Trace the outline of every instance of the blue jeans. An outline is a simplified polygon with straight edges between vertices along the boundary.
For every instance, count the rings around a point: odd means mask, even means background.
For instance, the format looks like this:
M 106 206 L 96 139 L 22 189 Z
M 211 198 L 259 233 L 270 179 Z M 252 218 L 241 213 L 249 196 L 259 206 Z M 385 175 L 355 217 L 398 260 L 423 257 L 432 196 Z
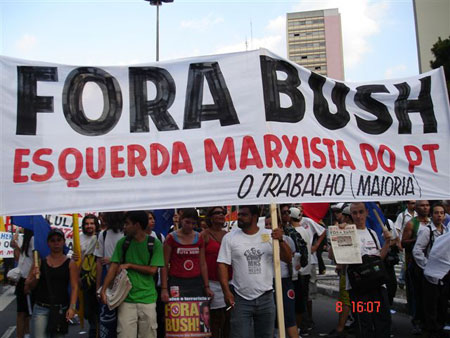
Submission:
M 50 309 L 45 307 L 40 306 L 35 304 L 33 308 L 33 312 L 31 326 L 31 338 L 60 338 L 65 336 L 61 334 L 50 334 L 46 332 Z
M 270 291 L 253 300 L 247 300 L 234 293 L 235 304 L 231 314 L 231 319 L 230 323 L 231 331 L 231 338 L 253 337 L 258 338 L 273 338 L 275 315 L 275 305 L 273 297 L 273 292 Z M 254 333 L 250 332 L 253 330 Z

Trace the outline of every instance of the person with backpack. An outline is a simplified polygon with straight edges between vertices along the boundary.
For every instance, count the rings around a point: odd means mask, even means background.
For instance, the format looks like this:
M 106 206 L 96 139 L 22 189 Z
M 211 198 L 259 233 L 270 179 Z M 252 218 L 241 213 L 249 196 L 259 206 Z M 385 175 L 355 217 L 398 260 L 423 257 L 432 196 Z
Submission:
M 130 211 L 125 213 L 124 232 L 126 236 L 118 241 L 111 259 L 111 265 L 102 287 L 101 296 L 102 302 L 106 304 L 106 290 L 120 270 L 125 269 L 132 286 L 127 296 L 118 309 L 117 334 L 118 338 L 133 338 L 140 337 L 157 338 L 157 327 L 156 306 L 157 294 L 154 277 L 160 267 L 164 266 L 164 260 L 162 244 L 158 239 L 148 235 L 144 232 L 148 224 L 148 214 L 144 211 Z
M 110 266 L 110 260 L 117 243 L 123 236 L 123 227 L 124 213 L 119 211 L 117 212 L 106 212 L 102 213 L 102 222 L 106 225 L 106 229 L 100 232 L 94 254 L 96 257 L 96 289 L 98 290 L 102 284 Z M 117 336 L 117 313 L 116 309 L 110 310 L 106 304 L 100 304 L 99 325 L 99 338 L 113 338 Z
M 402 236 L 401 244 L 405 251 L 405 262 L 407 266 L 406 271 L 405 278 L 407 302 L 412 319 L 412 323 L 413 327 L 412 332 L 413 335 L 421 335 L 424 318 L 422 295 L 423 273 L 417 266 L 414 261 L 412 251 L 416 242 L 418 230 L 431 224 L 429 217 L 430 207 L 429 201 L 425 200 L 421 200 L 416 202 L 416 207 L 417 217 L 414 217 L 405 225 Z
M 87 214 L 82 221 L 82 234 L 80 234 L 81 257 L 80 276 L 80 288 L 83 294 L 84 306 L 84 317 L 88 320 L 89 325 L 88 338 L 97 338 L 98 314 L 98 305 L 96 293 L 96 259 L 94 253 L 97 241 L 97 232 L 100 226 L 98 218 L 92 214 Z
M 296 296 L 295 303 L 296 321 L 298 328 L 304 327 L 300 332 L 302 335 L 307 336 L 305 328 L 308 320 L 307 305 L 309 290 L 309 283 L 311 271 L 311 266 L 310 262 L 311 254 L 311 245 L 312 241 L 310 232 L 300 225 L 301 212 L 299 208 L 292 207 L 288 209 L 290 217 L 290 221 L 288 225 L 283 228 L 286 235 L 293 239 L 295 246 L 295 250 L 292 265 L 292 277 Z
M 351 215 L 357 230 L 357 237 L 360 243 L 360 251 L 362 260 L 362 264 L 348 264 L 346 270 L 346 288 L 349 292 L 355 315 L 358 321 L 356 337 L 361 338 L 389 338 L 391 331 L 391 316 L 387 291 L 385 283 L 387 280 L 387 275 L 384 269 L 383 261 L 389 250 L 391 239 L 391 234 L 387 229 L 383 231 L 383 236 L 386 243 L 381 247 L 377 234 L 372 230 L 366 227 L 366 222 L 369 212 L 364 202 L 353 202 L 350 207 Z

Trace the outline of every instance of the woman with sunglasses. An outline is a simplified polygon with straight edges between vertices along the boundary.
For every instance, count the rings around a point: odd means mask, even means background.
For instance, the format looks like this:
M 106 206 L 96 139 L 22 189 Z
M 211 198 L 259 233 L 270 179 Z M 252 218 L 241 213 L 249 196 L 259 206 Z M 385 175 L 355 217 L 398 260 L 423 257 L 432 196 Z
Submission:
M 226 211 L 222 206 L 216 206 L 209 209 L 207 213 L 208 227 L 202 231 L 201 236 L 205 244 L 205 256 L 208 269 L 209 284 L 211 289 L 214 293 L 214 298 L 210 304 L 210 320 L 212 337 L 217 338 L 224 338 L 229 336 L 230 311 L 226 311 L 226 306 L 223 293 L 219 282 L 217 270 L 217 259 L 222 239 L 227 232 L 224 231 Z M 229 272 L 230 280 L 231 278 L 231 268 Z

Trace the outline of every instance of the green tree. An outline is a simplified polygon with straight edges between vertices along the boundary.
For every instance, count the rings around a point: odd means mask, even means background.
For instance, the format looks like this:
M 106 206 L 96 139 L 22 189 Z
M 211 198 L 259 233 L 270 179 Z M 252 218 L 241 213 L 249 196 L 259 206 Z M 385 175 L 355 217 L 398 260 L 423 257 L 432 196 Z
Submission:
M 446 80 L 447 84 L 447 90 L 450 97 L 450 37 L 444 40 L 439 37 L 437 42 L 433 46 L 431 50 L 435 57 L 435 61 L 430 61 L 431 68 L 435 69 L 443 65 Z

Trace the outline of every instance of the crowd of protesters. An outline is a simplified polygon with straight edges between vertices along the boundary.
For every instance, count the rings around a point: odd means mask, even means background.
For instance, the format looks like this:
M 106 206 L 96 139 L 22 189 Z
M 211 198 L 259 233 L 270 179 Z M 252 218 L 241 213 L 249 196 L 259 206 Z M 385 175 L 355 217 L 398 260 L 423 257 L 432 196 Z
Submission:
M 313 319 L 313 304 L 316 297 L 318 276 L 327 273 L 321 252 L 327 251 L 330 259 L 335 259 L 327 233 L 328 226 L 335 225 L 342 229 L 355 225 L 363 264 L 336 265 L 335 270 L 339 277 L 339 298 L 336 303 L 339 312 L 335 329 L 320 336 L 335 337 L 391 337 L 391 313 L 397 287 L 405 288 L 412 325 L 411 335 L 425 335 L 429 337 L 446 337 L 444 326 L 446 321 L 450 282 L 450 235 L 448 231 L 450 207 L 449 201 L 407 201 L 405 210 L 400 211 L 392 221 L 387 217 L 379 232 L 367 225 L 370 211 L 364 202 L 338 203 L 331 206 L 329 216 L 318 222 L 304 215 L 302 204 L 282 204 L 277 207 L 277 227 L 272 229 L 273 221 L 267 207 L 243 206 L 238 207 L 237 222 L 226 222 L 227 208 L 220 206 L 201 209 L 204 217 L 199 217 L 199 210 L 192 208 L 178 210 L 173 217 L 173 224 L 166 235 L 154 232 L 155 216 L 151 211 L 108 212 L 87 215 L 82 219 L 81 256 L 74 254 L 71 260 L 64 252 L 64 233 L 56 228 L 50 231 L 47 238 L 50 254 L 36 262 L 33 258 L 33 233 L 27 229 L 20 243 L 16 237 L 12 242 L 20 274 L 16 284 L 17 306 L 17 337 L 63 337 L 67 332 L 67 327 L 59 327 L 54 310 L 67 321 L 74 319 L 82 301 L 84 312 L 78 314 L 86 319 L 89 337 L 165 337 L 165 304 L 173 297 L 209 297 L 209 303 L 202 304 L 200 314 L 201 332 L 210 332 L 214 338 L 239 337 L 272 338 L 276 333 L 276 311 L 274 293 L 274 259 L 273 240 L 278 240 L 286 337 L 308 337 L 313 330 L 319 330 Z M 117 308 L 111 310 L 107 304 L 108 290 L 118 275 L 125 272 L 132 287 Z M 384 275 L 380 282 L 358 284 L 354 277 L 362 266 L 382 267 Z M 377 304 L 377 311 L 368 311 L 368 304 Z M 400 273 L 396 275 L 395 265 L 400 266 Z

